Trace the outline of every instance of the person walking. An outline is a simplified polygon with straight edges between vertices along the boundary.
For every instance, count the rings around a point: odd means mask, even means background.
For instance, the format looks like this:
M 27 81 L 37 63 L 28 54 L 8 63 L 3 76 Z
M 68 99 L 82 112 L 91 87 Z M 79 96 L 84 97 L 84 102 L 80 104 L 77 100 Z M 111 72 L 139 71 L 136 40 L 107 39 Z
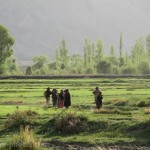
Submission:
M 49 107 L 50 103 L 50 96 L 52 93 L 50 90 L 49 86 L 45 92 L 44 90 L 44 94 L 46 101 L 46 106 Z

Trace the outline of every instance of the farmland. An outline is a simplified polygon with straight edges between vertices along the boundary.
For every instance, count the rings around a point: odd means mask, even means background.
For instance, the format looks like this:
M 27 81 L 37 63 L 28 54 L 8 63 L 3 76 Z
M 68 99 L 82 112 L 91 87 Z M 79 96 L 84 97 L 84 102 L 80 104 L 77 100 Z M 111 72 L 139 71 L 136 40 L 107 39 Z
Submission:
M 18 111 L 35 111 L 37 114 L 31 126 L 31 129 L 34 133 L 37 139 L 42 139 L 42 143 L 50 143 L 51 146 L 61 145 L 79 145 L 83 147 L 92 147 L 96 148 L 99 146 L 103 147 L 120 146 L 127 146 L 149 147 L 150 139 L 150 79 L 148 78 L 100 78 L 81 78 L 76 79 L 6 79 L 0 80 L 0 143 L 5 143 L 15 132 L 19 132 L 19 128 L 17 126 L 12 128 L 6 128 L 7 122 L 9 125 L 8 116 Z M 69 89 L 71 96 L 71 106 L 68 110 L 59 108 L 52 108 L 52 101 L 49 108 L 45 107 L 45 100 L 43 93 L 47 87 L 55 88 L 59 91 L 65 88 Z M 56 125 L 52 118 L 60 118 L 60 114 L 65 115 L 70 114 L 84 117 L 86 125 L 84 126 L 83 130 L 72 128 L 72 131 L 66 132 L 61 131 L 55 128 Z M 103 108 L 98 111 L 95 108 L 94 99 L 92 91 L 98 85 L 103 94 Z

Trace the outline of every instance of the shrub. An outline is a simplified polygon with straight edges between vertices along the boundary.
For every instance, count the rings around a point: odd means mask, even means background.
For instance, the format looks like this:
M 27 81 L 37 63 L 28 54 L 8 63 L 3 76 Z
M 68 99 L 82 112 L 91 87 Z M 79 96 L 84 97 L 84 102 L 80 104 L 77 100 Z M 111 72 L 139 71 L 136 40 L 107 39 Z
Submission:
M 0 150 L 5 150 L 3 149 L 8 150 L 40 150 L 40 142 L 35 139 L 32 132 L 28 130 L 28 127 L 25 127 L 25 129 L 21 129 L 19 133 L 14 134 L 7 142 L 6 140 L 6 144 L 4 146 L 0 147 Z
M 67 133 L 73 133 L 85 130 L 87 126 L 87 118 L 83 116 L 77 115 L 76 116 L 76 112 L 71 112 L 72 111 L 68 112 L 65 112 L 60 115 L 59 116 L 55 121 L 55 128 L 58 132 L 59 131 Z
M 141 101 L 136 105 L 139 107 L 145 107 L 146 106 L 145 101 Z
M 28 110 L 24 111 L 20 111 L 18 110 L 16 111 L 12 114 L 8 115 L 8 119 L 5 124 L 5 127 L 8 129 L 18 129 L 21 125 L 25 127 L 26 125 L 30 125 L 33 124 L 35 115 L 36 115 L 38 114 L 34 111 Z

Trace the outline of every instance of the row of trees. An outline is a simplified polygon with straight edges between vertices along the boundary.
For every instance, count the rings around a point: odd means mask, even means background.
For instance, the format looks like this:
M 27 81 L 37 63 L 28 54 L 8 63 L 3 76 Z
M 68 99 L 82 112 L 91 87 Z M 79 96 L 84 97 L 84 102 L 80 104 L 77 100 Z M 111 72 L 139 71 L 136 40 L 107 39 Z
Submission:
M 10 34 L 8 30 L 4 26 L 0 25 L 0 74 L 19 74 L 34 75 L 67 74 L 150 74 L 150 34 L 145 38 L 138 38 L 135 43 L 135 44 L 131 49 L 129 53 L 125 52 L 123 48 L 123 38 L 122 33 L 120 34 L 119 51 L 119 56 L 117 56 L 116 51 L 113 45 L 110 48 L 110 53 L 108 54 L 105 53 L 103 40 L 99 38 L 94 42 L 89 39 L 90 38 L 85 38 L 84 47 L 84 56 L 77 54 L 69 55 L 69 50 L 66 43 L 65 39 L 61 40 L 58 47 L 55 51 L 55 59 L 52 63 L 47 56 L 41 55 L 36 56 L 32 59 L 33 63 L 33 66 L 28 66 L 24 73 L 18 70 L 18 66 L 13 55 L 12 47 L 15 41 L 13 37 Z
M 145 41 L 143 38 L 138 38 L 135 43 L 135 44 L 131 49 L 130 53 L 129 55 L 126 51 L 124 54 L 123 47 L 123 43 L 122 32 L 120 35 L 119 56 L 116 55 L 114 46 L 110 46 L 110 52 L 109 54 L 105 54 L 103 43 L 102 39 L 97 39 L 97 41 L 93 43 L 90 39 L 86 38 L 85 37 L 84 50 L 84 54 L 83 56 L 78 54 L 70 55 L 64 39 L 60 42 L 59 47 L 56 49 L 55 54 L 55 61 L 51 62 L 49 60 L 47 57 L 42 55 L 34 57 L 33 60 L 34 63 L 33 66 L 27 68 L 26 73 L 28 75 L 32 74 L 36 75 L 36 74 L 40 75 L 45 74 L 150 74 L 150 35 L 147 36 Z

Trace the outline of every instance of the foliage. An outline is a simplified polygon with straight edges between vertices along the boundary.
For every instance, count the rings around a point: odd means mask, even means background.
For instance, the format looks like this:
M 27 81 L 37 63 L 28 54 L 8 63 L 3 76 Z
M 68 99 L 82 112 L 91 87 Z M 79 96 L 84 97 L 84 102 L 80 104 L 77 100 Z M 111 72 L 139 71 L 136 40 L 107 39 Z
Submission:
M 123 67 L 122 74 L 136 74 L 137 72 L 136 68 L 132 66 L 128 66 L 124 68 Z
M 106 74 L 110 74 L 112 70 L 111 65 L 108 61 L 104 60 L 103 60 L 99 62 L 96 67 L 97 68 L 97 72 L 100 73 Z
M 12 114 L 8 114 L 8 118 L 5 124 L 5 128 L 8 129 L 17 129 L 21 126 L 25 127 L 27 125 L 32 125 L 34 123 L 34 119 L 37 114 L 35 111 L 28 110 L 24 111 L 21 111 L 17 110 Z
M 146 105 L 145 101 L 141 101 L 136 105 L 139 107 L 145 107 Z
M 12 46 L 14 45 L 15 41 L 13 37 L 11 35 L 6 27 L 2 25 L 0 25 L 0 74 L 4 74 L 5 73 L 5 69 L 8 67 L 5 67 L 7 59 L 13 54 L 13 51 Z
M 26 75 L 31 75 L 32 73 L 32 67 L 30 66 L 28 66 L 26 70 Z
M 27 125 L 26 127 L 21 129 L 20 132 L 13 135 L 12 135 L 10 139 L 6 141 L 6 144 L 4 146 L 0 147 L 0 150 L 5 150 L 3 149 L 8 150 L 39 150 L 41 149 L 40 146 L 41 145 L 39 141 L 37 141 L 33 135 L 34 134 L 30 131 L 29 130 Z
M 70 111 L 66 111 L 62 112 L 58 114 L 54 117 L 54 127 L 56 131 L 60 131 L 64 133 L 78 133 L 76 132 L 84 131 L 86 129 L 87 125 L 87 118 L 81 115 L 77 115 L 76 112 Z
M 38 55 L 40 56 L 35 56 L 33 59 L 34 64 L 33 64 L 32 68 L 33 74 L 41 75 L 49 73 L 48 72 L 48 65 L 49 61 L 48 57 L 43 55 Z
M 7 68 L 8 72 L 9 76 L 11 73 L 11 75 L 15 75 L 19 74 L 19 67 L 17 63 L 16 64 L 16 60 L 13 55 L 7 59 L 7 64 L 8 68 L 7 66 L 8 70 Z
M 150 72 L 150 67 L 148 62 L 144 61 L 140 62 L 138 65 L 138 69 L 141 74 L 149 74 Z

